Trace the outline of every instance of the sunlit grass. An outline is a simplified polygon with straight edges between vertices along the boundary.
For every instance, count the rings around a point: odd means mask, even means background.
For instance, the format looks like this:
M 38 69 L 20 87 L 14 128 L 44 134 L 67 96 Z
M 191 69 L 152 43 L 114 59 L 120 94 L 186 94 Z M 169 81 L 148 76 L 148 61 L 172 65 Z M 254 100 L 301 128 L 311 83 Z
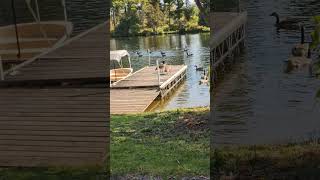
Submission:
M 208 124 L 200 124 L 209 122 L 201 118 L 208 118 L 209 111 L 208 108 L 198 108 L 196 109 L 188 109 L 171 111 L 159 113 L 151 113 L 134 115 L 118 116 L 113 116 L 111 120 L 111 172 L 112 176 L 143 175 L 166 178 L 169 177 L 178 177 L 209 176 L 209 159 L 210 145 L 209 138 L 210 136 Z M 190 128 L 187 127 L 189 122 Z

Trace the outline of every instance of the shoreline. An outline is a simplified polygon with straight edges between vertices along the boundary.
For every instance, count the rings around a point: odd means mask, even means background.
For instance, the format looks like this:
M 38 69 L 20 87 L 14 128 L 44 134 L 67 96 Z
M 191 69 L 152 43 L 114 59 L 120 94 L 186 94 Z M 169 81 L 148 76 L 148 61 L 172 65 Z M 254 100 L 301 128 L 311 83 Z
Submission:
M 291 144 L 269 145 L 261 145 L 241 146 L 231 145 L 215 149 L 211 149 L 211 177 L 223 180 L 228 179 L 275 179 L 302 179 L 307 177 L 311 178 L 320 177 L 320 152 L 319 150 L 320 146 L 319 141 L 314 142 L 310 142 Z
M 195 34 L 204 33 L 208 33 L 212 32 L 210 30 L 206 31 L 201 30 L 199 31 L 190 31 L 182 33 L 178 31 L 167 32 L 155 34 L 146 34 L 142 33 L 126 35 L 115 35 L 114 32 L 110 32 L 110 37 L 112 38 L 116 38 L 133 37 L 147 37 L 158 36 L 173 35 L 171 34 L 178 35 L 182 35 Z

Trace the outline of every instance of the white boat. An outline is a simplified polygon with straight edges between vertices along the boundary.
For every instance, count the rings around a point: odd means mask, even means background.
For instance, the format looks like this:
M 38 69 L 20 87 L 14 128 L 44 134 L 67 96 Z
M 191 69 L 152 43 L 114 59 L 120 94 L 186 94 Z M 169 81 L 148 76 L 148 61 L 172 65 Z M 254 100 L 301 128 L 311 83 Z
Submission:
M 45 22 L 24 23 L 17 24 L 17 30 L 18 36 L 16 36 L 15 25 L 0 27 L 0 53 L 1 59 L 5 61 L 14 60 L 26 60 L 35 56 L 48 49 L 53 47 L 66 40 L 69 34 L 71 34 L 73 27 L 71 22 L 59 21 L 49 21 Z M 18 58 L 19 50 L 20 48 L 20 55 Z
M 131 66 L 130 54 L 125 50 L 118 50 L 114 51 L 110 51 L 110 80 L 111 84 L 113 84 L 121 80 L 126 78 L 132 74 L 133 70 Z M 124 62 L 126 58 L 128 67 L 124 67 Z

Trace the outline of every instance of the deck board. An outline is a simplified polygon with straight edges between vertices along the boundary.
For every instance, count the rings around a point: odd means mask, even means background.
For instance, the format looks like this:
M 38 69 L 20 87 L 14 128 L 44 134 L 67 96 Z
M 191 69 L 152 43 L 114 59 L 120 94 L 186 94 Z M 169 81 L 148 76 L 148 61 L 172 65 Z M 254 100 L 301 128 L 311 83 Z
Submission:
M 108 75 L 107 70 L 108 60 L 108 52 L 107 54 L 108 45 L 107 41 L 108 33 L 107 35 L 109 24 L 107 23 L 103 23 L 87 31 L 65 42 L 60 46 L 42 54 L 34 59 L 29 60 L 24 63 L 5 72 L 6 75 L 4 83 L 27 81 L 48 81 L 52 80 L 61 81 L 65 81 L 77 79 L 77 80 L 81 81 L 81 79 L 99 79 L 102 81 L 107 82 Z
M 0 88 L 0 166 L 40 166 L 44 164 L 44 161 L 34 161 L 30 164 L 21 164 L 23 160 L 32 159 L 53 159 L 66 165 L 76 165 L 91 163 L 97 164 L 98 162 L 102 163 L 105 155 L 106 157 L 106 145 L 108 142 L 109 132 L 108 134 L 109 125 L 108 120 L 109 114 L 106 100 L 109 95 L 105 88 L 39 88 Z M 87 108 L 92 105 L 93 98 L 96 105 L 91 108 Z M 73 161 L 69 159 L 79 159 Z
M 0 82 L 0 166 L 36 167 L 47 166 L 104 166 L 108 157 L 110 111 L 108 106 L 110 97 L 109 91 L 107 87 L 108 79 L 107 67 L 109 62 L 107 50 L 109 45 L 108 34 L 109 23 L 106 22 L 64 42 L 59 47 L 53 48 L 5 72 L 5 80 Z M 73 80 L 84 82 L 76 86 L 64 83 Z M 100 79 L 100 84 L 96 84 L 96 79 Z M 60 82 L 55 85 L 51 82 Z
M 159 86 L 158 77 L 158 73 L 155 66 L 149 66 L 151 67 L 146 67 L 127 78 L 119 82 L 114 86 L 111 88 L 126 88 L 131 87 L 129 88 L 140 87 L 157 87 Z M 171 65 L 170 67 L 171 71 L 163 75 L 160 75 L 160 82 L 162 83 L 166 81 L 176 73 L 182 68 L 185 66 L 183 65 Z
M 140 89 L 111 89 L 110 94 L 110 110 L 111 114 L 122 114 L 139 113 L 144 112 L 149 105 L 159 96 L 159 92 L 157 89 L 151 88 L 142 88 Z

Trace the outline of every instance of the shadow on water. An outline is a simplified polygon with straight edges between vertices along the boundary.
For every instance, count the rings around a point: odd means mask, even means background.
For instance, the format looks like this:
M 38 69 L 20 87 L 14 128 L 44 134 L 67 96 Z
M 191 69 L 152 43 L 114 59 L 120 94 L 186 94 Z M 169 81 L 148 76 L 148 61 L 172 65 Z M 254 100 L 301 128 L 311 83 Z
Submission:
M 150 56 L 151 65 L 154 65 L 157 59 L 164 60 L 169 64 L 186 64 L 188 67 L 186 80 L 181 84 L 169 98 L 165 101 L 158 102 L 158 106 L 153 110 L 157 111 L 180 108 L 194 107 L 199 106 L 209 106 L 210 96 L 209 91 L 209 87 L 205 85 L 199 85 L 199 80 L 201 79 L 202 73 L 195 70 L 195 65 L 204 67 L 207 69 L 209 66 L 209 61 L 210 55 L 208 46 L 210 33 L 203 33 L 199 34 L 178 35 L 174 34 L 169 35 L 142 37 L 129 37 L 115 38 L 111 39 L 110 44 L 111 50 L 121 49 L 125 49 L 129 51 L 132 57 L 132 64 L 135 71 L 145 66 L 149 65 L 149 55 L 147 51 L 149 48 L 152 52 Z M 188 57 L 183 50 L 186 46 L 193 55 Z M 166 57 L 162 57 L 160 51 L 166 52 Z M 141 52 L 143 56 L 139 57 L 136 52 Z
M 248 0 L 244 3 L 248 12 L 247 48 L 245 53 L 240 56 L 238 62 L 231 71 L 224 79 L 217 89 L 213 97 L 213 116 L 214 120 L 213 127 L 213 143 L 218 145 L 221 144 L 252 144 L 277 143 L 302 141 L 311 137 L 309 136 L 318 136 L 320 131 L 320 106 L 316 103 L 315 95 L 320 86 L 320 80 L 309 76 L 308 70 L 288 74 L 283 71 L 284 62 L 288 57 L 294 44 L 300 43 L 300 36 L 299 32 L 277 31 L 273 25 L 276 20 L 268 15 L 275 11 L 282 16 L 297 16 L 301 18 L 306 25 L 308 33 L 310 31 L 312 14 L 320 14 L 320 2 L 316 0 L 309 1 L 299 0 L 292 0 L 250 1 Z

